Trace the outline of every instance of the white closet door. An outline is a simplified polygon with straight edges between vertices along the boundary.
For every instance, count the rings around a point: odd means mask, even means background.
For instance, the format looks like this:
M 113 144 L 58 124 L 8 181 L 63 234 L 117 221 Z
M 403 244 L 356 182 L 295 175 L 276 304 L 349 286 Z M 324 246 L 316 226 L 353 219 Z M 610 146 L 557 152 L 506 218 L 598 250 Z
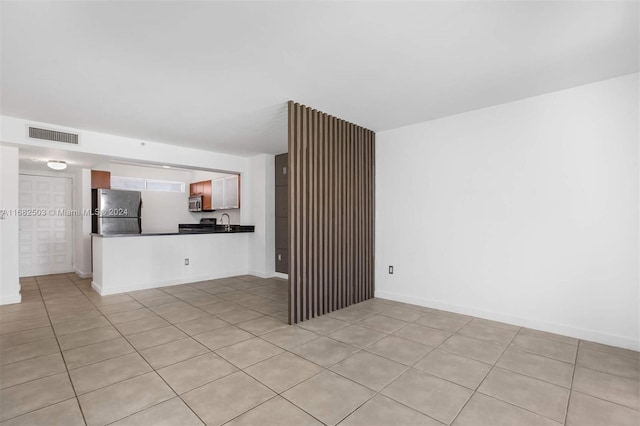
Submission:
M 72 210 L 72 186 L 70 178 L 29 175 L 20 175 L 19 197 L 19 205 L 20 209 L 48 211 L 46 215 L 21 216 L 19 220 L 19 250 L 20 276 L 30 276 L 72 272 L 72 217 L 50 213 L 59 209 Z

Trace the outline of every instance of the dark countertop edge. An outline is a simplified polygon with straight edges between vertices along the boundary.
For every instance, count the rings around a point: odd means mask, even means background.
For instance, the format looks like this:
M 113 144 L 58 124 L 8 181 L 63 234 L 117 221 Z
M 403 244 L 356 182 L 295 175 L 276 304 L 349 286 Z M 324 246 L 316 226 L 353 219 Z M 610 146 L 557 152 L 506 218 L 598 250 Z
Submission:
M 168 233 L 152 233 L 130 234 L 109 234 L 105 235 L 92 233 L 91 236 L 100 237 L 102 238 L 135 237 L 166 236 L 181 235 L 198 235 L 221 234 L 248 233 L 254 233 L 256 230 L 233 230 L 231 231 L 188 231 Z

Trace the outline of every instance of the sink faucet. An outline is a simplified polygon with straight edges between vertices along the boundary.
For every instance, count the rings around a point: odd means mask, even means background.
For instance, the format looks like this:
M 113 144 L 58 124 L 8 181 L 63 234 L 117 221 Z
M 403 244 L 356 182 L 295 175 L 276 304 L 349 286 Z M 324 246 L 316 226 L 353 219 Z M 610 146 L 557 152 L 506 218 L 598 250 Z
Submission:
M 231 230 L 230 218 L 229 214 L 225 213 L 223 213 L 220 219 L 221 225 L 224 224 L 224 220 L 223 220 L 226 215 L 227 219 L 227 223 L 225 227 L 225 231 L 228 232 Z

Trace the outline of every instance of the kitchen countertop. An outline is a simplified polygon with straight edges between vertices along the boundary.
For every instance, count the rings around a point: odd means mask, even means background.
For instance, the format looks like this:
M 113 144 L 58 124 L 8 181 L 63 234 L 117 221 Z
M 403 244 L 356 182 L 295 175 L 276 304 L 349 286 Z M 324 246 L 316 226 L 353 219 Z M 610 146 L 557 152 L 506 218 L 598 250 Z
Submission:
M 251 225 L 231 225 L 231 230 L 225 230 L 225 225 L 216 225 L 215 227 L 211 226 L 203 227 L 183 228 L 178 232 L 156 233 L 125 234 L 109 234 L 105 235 L 101 234 L 90 234 L 93 236 L 105 238 L 122 237 L 134 237 L 157 236 L 180 235 L 209 234 L 222 234 L 245 233 L 250 233 L 255 232 L 255 226 Z

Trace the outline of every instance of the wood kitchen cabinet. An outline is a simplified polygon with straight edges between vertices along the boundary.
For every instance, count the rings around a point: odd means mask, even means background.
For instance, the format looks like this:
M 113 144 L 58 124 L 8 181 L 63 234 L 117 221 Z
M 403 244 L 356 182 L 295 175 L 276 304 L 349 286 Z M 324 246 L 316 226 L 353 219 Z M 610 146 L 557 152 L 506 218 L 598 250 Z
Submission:
M 208 180 L 210 181 L 205 181 L 201 182 L 202 186 L 201 185 L 202 195 L 202 210 L 213 210 L 212 203 L 212 181 Z
M 110 181 L 111 175 L 109 171 L 91 170 L 91 189 L 111 189 L 111 183 Z
M 202 181 L 204 182 L 199 182 L 191 183 L 190 186 L 190 196 L 201 195 L 205 194 L 204 193 L 204 183 L 206 182 Z
M 190 196 L 202 196 L 202 210 L 212 210 L 212 181 L 210 180 L 208 181 L 204 181 L 192 183 L 190 185 Z
M 240 208 L 240 178 L 238 174 L 230 177 L 226 178 L 191 183 L 189 188 L 190 190 L 190 196 L 202 196 L 202 210 L 219 210 Z

